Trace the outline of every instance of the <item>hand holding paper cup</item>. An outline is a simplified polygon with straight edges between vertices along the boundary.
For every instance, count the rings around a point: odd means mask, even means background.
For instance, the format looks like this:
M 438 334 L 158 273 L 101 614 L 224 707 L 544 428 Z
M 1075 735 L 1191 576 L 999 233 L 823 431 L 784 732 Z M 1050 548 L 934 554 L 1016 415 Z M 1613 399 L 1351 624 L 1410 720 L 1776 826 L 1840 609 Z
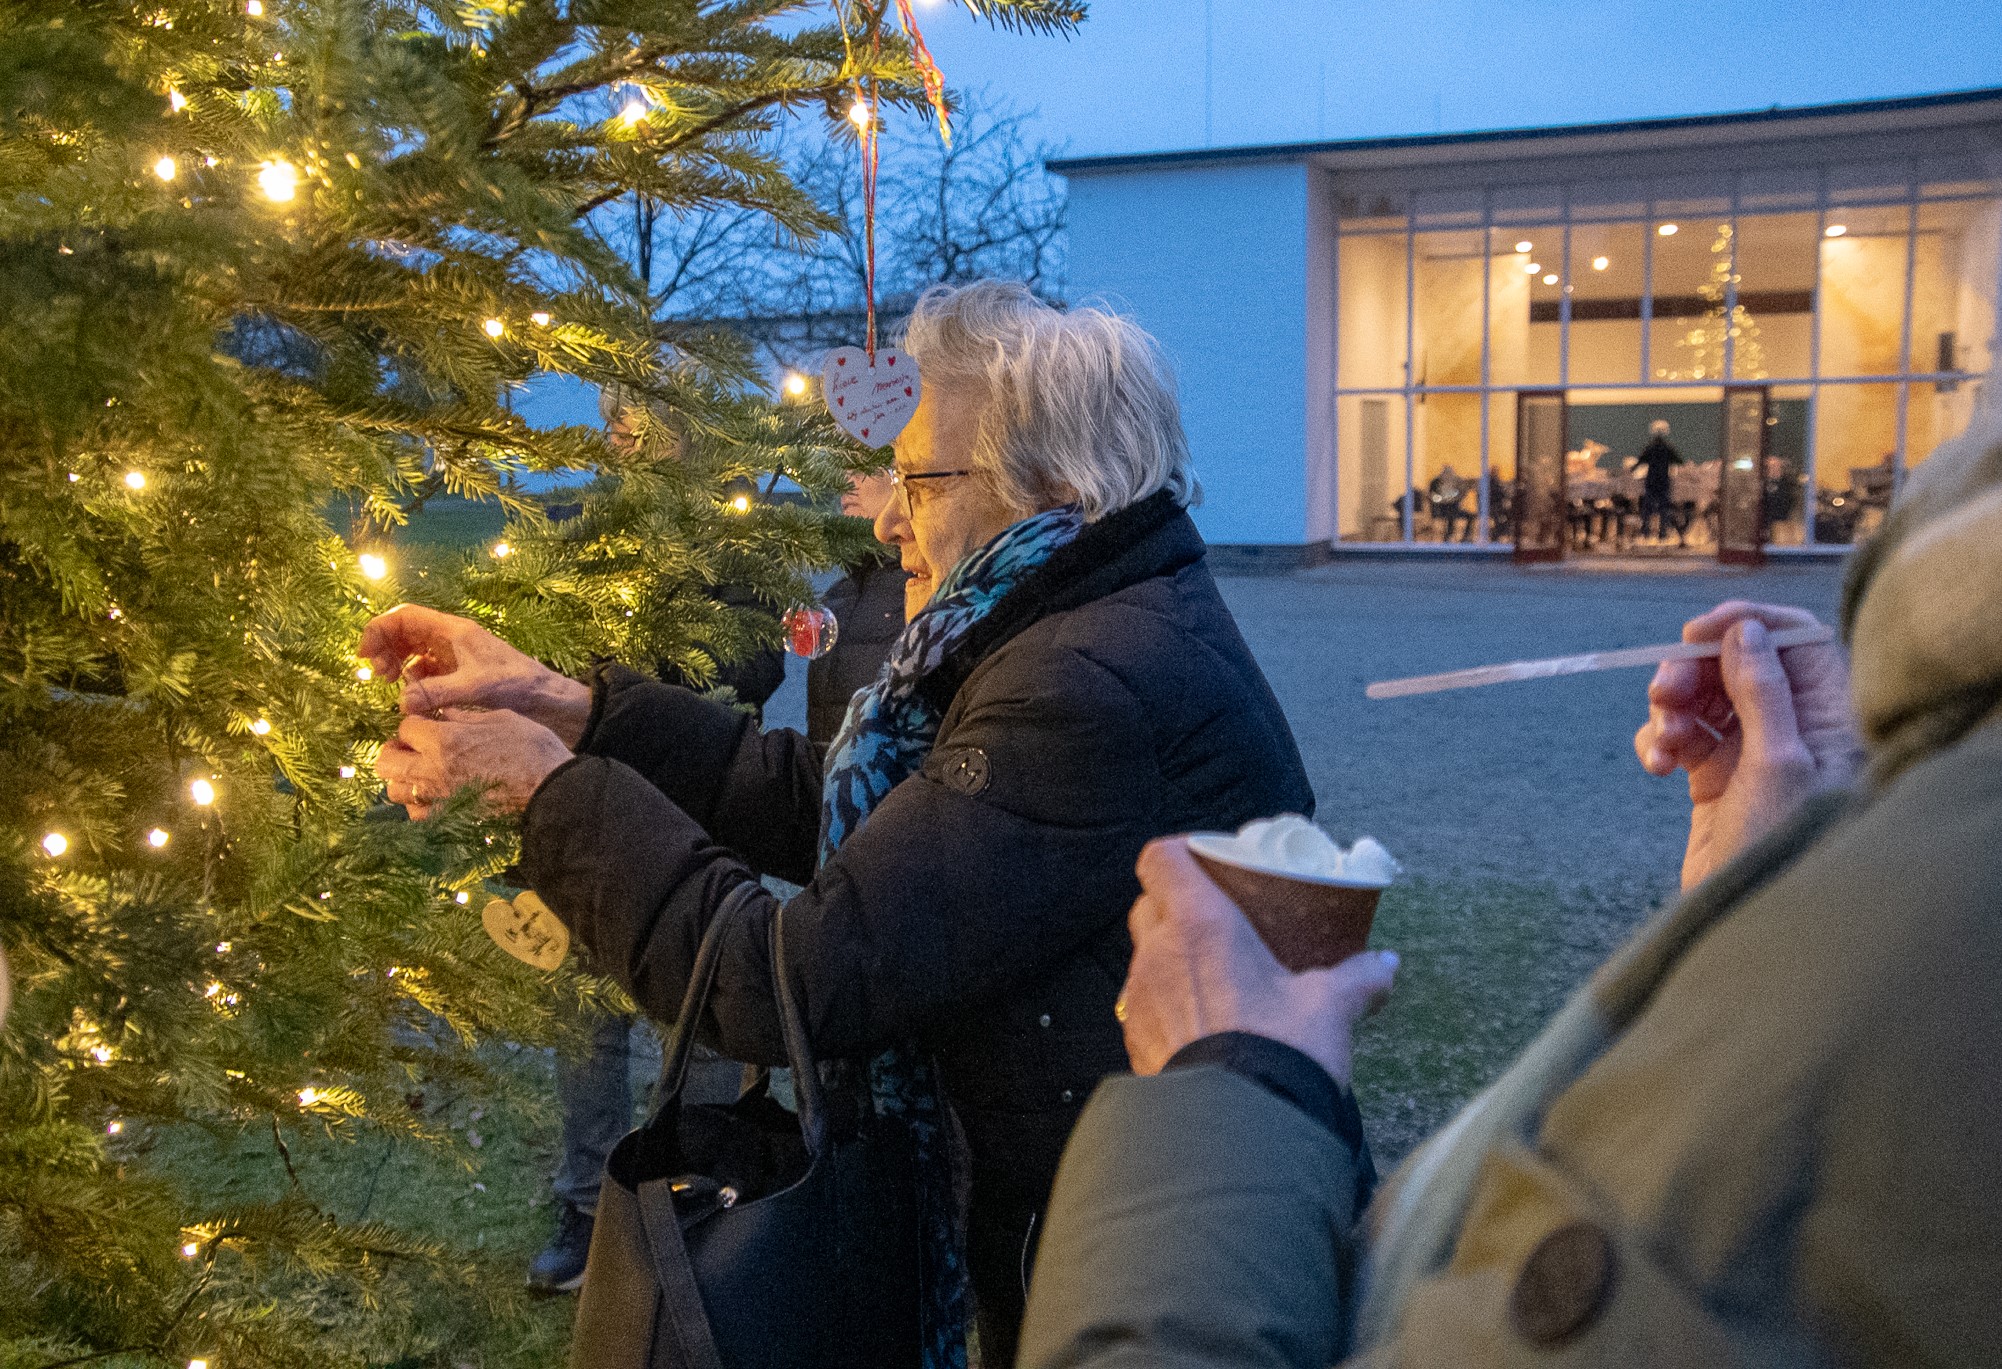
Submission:
M 1374 838 L 1362 837 L 1346 852 L 1309 820 L 1294 813 L 1248 823 L 1236 833 L 1200 833 L 1189 836 L 1188 849 L 1212 880 L 1235 902 L 1282 965 L 1294 972 L 1333 966 L 1365 949 L 1379 897 L 1401 871 L 1396 861 Z

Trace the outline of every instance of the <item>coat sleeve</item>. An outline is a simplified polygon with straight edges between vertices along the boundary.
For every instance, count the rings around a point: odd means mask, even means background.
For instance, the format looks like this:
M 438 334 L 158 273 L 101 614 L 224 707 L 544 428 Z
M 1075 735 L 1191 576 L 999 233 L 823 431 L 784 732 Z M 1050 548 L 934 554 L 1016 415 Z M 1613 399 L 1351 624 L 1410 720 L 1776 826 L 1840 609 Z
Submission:
M 1144 1077 L 1118 1077 L 1101 1084 L 1074 1131 L 1057 1177 L 1034 1274 L 1017 1365 L 1023 1369 L 1321 1369 L 1335 1362 L 1346 1336 L 1358 1156 L 1300 1109 L 1240 1074 L 1214 1065 Z
M 619 666 L 606 666 L 597 675 L 592 719 L 578 747 L 579 753 L 621 763 L 653 785 L 719 845 L 740 853 L 753 869 L 796 883 L 805 883 L 813 869 L 819 833 L 821 774 L 819 754 L 800 734 L 786 730 L 762 731 L 748 714 Z
M 787 939 L 811 1040 L 826 1055 L 857 1054 L 942 1031 L 1055 964 L 1124 915 L 1138 891 L 1132 864 L 1154 828 L 1162 790 L 1150 722 L 1135 696 L 1112 672 L 1077 651 L 1053 647 L 1012 651 L 982 680 L 921 771 L 897 785 L 787 908 Z M 653 755 L 649 773 L 603 754 L 578 756 L 545 780 L 524 817 L 522 871 L 604 972 L 622 981 L 645 1011 L 662 1018 L 675 1012 L 707 921 L 730 889 L 753 875 L 723 844 L 750 852 L 746 834 L 758 821 L 753 794 L 785 796 L 785 785 L 737 778 L 705 788 L 674 772 L 682 761 Z M 764 897 L 735 925 L 721 962 L 706 1035 L 728 1056 L 745 1060 L 779 1059 L 766 938 L 776 901 Z M 756 772 L 771 762 L 739 740 L 734 768 Z M 713 738 L 697 743 L 720 755 L 730 748 Z M 676 792 L 707 808 L 685 809 Z

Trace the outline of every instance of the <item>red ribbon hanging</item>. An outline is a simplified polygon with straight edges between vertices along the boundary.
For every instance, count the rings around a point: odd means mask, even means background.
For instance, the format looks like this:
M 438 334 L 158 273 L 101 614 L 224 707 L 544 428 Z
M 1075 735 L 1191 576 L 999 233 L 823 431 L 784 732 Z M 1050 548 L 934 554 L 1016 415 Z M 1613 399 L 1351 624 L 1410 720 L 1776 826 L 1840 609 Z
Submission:
M 854 83 L 856 122 L 861 146 L 866 260 L 866 351 L 873 366 L 877 347 L 876 273 L 876 222 L 877 186 L 880 157 L 880 113 L 877 81 L 870 77 L 865 95 L 862 81 Z M 896 0 L 900 24 L 908 41 L 927 98 L 937 116 L 941 140 L 950 147 L 951 129 L 942 73 L 925 42 L 909 0 Z M 879 4 L 866 10 L 870 16 L 871 61 L 880 55 L 882 9 Z M 845 44 L 849 34 L 848 12 L 841 0 L 835 2 Z
M 946 102 L 943 74 L 926 45 L 909 0 L 896 0 L 900 23 L 912 49 L 914 63 L 918 68 L 926 96 L 935 112 L 942 141 L 949 147 L 951 142 L 951 126 Z
M 868 117 L 859 121 L 861 143 L 866 257 L 866 352 L 873 367 L 877 346 L 876 274 L 876 215 L 879 160 L 879 122 L 876 98 L 876 83 L 872 80 L 869 85 L 869 99 L 864 102 L 858 84 L 857 101 Z

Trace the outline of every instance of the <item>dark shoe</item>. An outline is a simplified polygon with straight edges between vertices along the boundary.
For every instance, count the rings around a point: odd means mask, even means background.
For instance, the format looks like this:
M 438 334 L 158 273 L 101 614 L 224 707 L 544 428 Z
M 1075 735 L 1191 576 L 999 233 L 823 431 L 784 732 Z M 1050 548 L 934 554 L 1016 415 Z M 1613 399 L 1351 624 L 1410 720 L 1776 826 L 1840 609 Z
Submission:
M 533 1291 L 550 1294 L 576 1291 L 582 1285 L 594 1223 L 594 1215 L 585 1213 L 568 1203 L 560 1203 L 557 1228 L 549 1243 L 530 1263 L 527 1283 Z

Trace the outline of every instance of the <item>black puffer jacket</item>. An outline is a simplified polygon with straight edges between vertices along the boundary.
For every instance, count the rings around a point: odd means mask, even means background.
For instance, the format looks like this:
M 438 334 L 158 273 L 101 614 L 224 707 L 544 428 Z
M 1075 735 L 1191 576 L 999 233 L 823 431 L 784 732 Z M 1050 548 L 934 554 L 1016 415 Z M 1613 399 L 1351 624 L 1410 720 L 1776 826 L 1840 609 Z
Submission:
M 907 1040 L 933 1052 L 971 1160 L 970 1266 L 988 1362 L 1011 1363 L 1033 1232 L 1069 1132 L 1097 1081 L 1128 1066 L 1112 1007 L 1131 956 L 1125 916 L 1138 891 L 1133 862 L 1147 839 L 1188 829 L 1226 828 L 1281 811 L 1311 812 L 1312 796 L 1288 723 L 1215 587 L 1195 525 L 1165 492 L 1096 523 L 1018 586 L 922 684 L 944 718 L 923 772 L 897 786 L 816 874 L 822 776 L 817 752 L 796 732 L 759 733 L 742 715 L 614 667 L 602 672 L 581 754 L 548 777 L 526 811 L 522 871 L 596 961 L 656 1017 L 675 1012 L 703 929 L 727 891 L 762 871 L 806 885 L 787 910 L 788 936 L 812 1041 L 826 1055 L 861 1054 Z M 769 899 L 740 919 L 720 972 L 707 1035 L 726 1055 L 752 1061 L 782 1060 L 768 967 Z

